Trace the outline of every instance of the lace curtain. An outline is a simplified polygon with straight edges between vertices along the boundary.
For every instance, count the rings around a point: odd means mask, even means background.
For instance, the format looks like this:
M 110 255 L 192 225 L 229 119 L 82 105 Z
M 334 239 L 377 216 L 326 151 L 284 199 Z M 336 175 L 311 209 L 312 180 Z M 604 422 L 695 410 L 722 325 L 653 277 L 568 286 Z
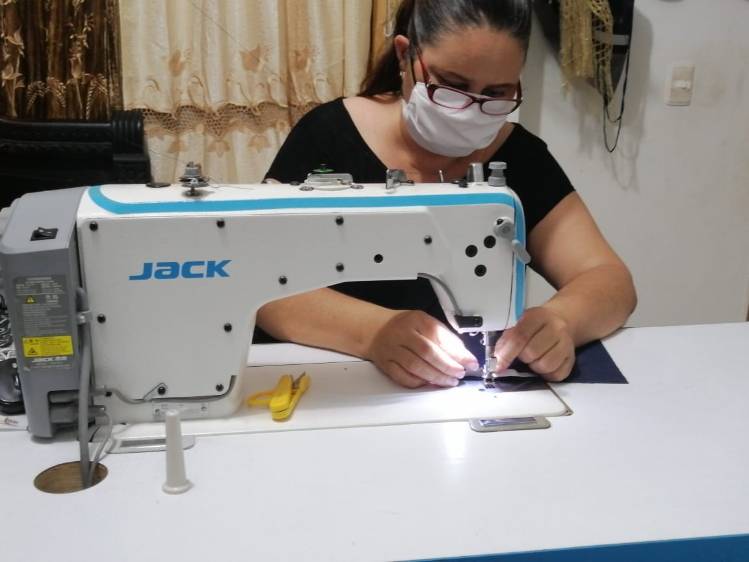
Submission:
M 11 118 L 108 120 L 112 110 L 121 108 L 118 4 L 116 0 L 0 0 L 0 41 L 2 49 L 0 92 L 0 115 Z
M 126 109 L 143 109 L 154 178 L 161 181 L 175 181 L 188 161 L 201 162 L 204 173 L 217 182 L 257 182 L 262 178 L 292 125 L 310 108 L 340 96 L 356 94 L 366 71 L 370 50 L 373 0 L 128 0 L 120 4 L 123 62 L 123 96 Z

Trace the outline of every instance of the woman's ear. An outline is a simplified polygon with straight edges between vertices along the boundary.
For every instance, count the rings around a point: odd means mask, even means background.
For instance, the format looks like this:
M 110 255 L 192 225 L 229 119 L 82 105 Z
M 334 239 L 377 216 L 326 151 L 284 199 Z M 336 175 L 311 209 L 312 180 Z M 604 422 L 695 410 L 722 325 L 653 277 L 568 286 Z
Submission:
M 399 62 L 400 70 L 403 71 L 405 70 L 409 60 L 408 52 L 410 45 L 409 39 L 406 36 L 398 34 L 393 38 L 393 42 L 397 58 Z

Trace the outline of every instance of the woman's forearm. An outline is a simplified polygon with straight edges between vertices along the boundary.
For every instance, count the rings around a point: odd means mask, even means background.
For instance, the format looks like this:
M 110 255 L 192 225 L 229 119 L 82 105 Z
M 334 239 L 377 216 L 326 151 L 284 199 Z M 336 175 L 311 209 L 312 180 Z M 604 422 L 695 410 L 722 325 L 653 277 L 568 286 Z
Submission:
M 631 275 L 625 265 L 605 264 L 593 268 L 581 274 L 561 288 L 544 306 L 561 316 L 567 323 L 576 346 L 604 337 L 623 325 L 636 306 L 637 298 Z
M 257 315 L 257 325 L 276 339 L 333 350 L 363 358 L 367 358 L 372 338 L 379 328 L 395 315 L 395 311 L 348 296 L 332 289 L 324 288 L 282 299 L 268 303 L 259 309 Z

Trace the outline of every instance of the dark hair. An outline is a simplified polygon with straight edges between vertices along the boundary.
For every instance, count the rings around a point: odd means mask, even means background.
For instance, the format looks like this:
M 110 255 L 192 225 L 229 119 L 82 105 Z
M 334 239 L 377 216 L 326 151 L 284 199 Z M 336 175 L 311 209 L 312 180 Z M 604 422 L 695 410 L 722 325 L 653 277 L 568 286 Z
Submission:
M 428 45 L 436 41 L 440 34 L 466 27 L 475 27 L 487 25 L 496 30 L 506 32 L 519 41 L 524 52 L 527 52 L 531 27 L 531 0 L 403 0 L 395 16 L 392 36 L 401 35 L 407 36 L 413 44 L 417 41 L 419 45 Z M 399 91 L 401 86 L 399 63 L 393 41 L 363 81 L 360 95 L 368 96 Z

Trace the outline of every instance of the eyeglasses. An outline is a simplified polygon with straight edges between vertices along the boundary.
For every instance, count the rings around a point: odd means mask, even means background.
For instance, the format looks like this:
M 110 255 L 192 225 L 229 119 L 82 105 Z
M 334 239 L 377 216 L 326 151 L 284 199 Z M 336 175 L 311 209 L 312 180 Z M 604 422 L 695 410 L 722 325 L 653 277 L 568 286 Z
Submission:
M 446 108 L 460 110 L 465 109 L 477 102 L 481 111 L 485 114 L 495 116 L 507 115 L 515 111 L 522 102 L 522 89 L 519 81 L 516 87 L 513 98 L 479 96 L 448 86 L 433 83 L 423 62 L 418 47 L 416 52 L 424 77 L 424 81 L 429 99 L 434 103 Z

